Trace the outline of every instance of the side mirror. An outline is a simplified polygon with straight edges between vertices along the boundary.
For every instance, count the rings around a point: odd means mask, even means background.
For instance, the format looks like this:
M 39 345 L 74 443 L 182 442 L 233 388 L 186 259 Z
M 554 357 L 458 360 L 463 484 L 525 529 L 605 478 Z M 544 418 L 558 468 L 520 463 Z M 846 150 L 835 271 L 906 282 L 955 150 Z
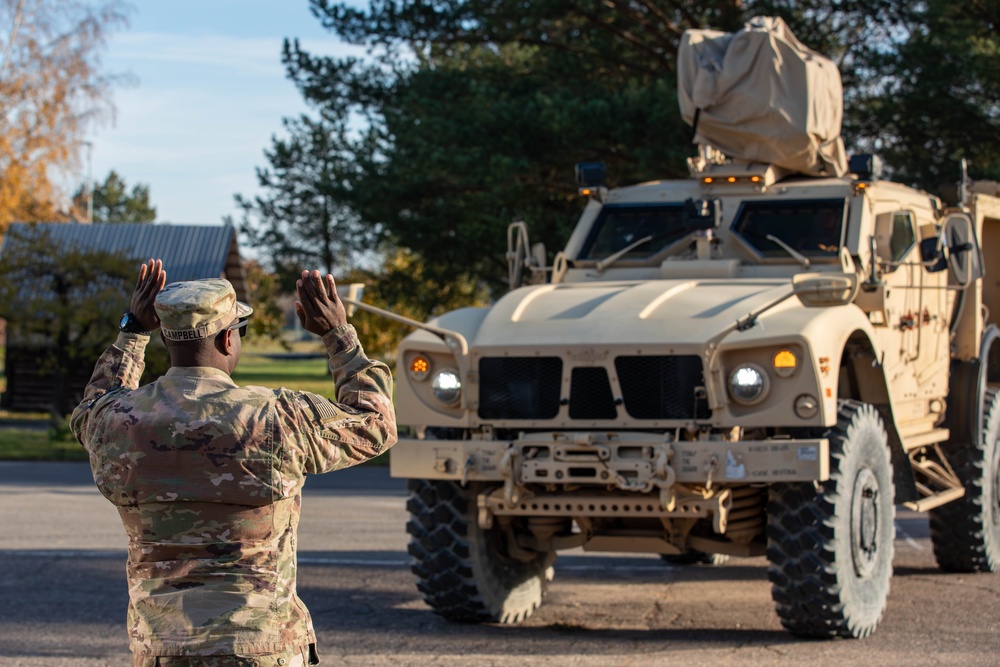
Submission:
M 365 287 L 364 283 L 352 283 L 345 285 L 337 284 L 337 293 L 343 299 L 347 299 L 358 302 L 362 301 L 364 291 Z M 346 312 L 348 317 L 352 317 L 357 309 L 355 305 L 351 304 L 346 304 Z
M 810 273 L 794 275 L 792 283 L 794 292 L 804 306 L 812 308 L 842 306 L 853 302 L 858 293 L 859 285 L 857 276 L 853 274 L 829 274 Z
M 938 248 L 940 253 L 946 258 L 947 265 L 951 273 L 952 281 L 961 288 L 967 287 L 973 282 L 984 275 L 984 262 L 981 248 L 979 244 L 971 218 L 963 213 L 955 213 L 948 216 L 945 220 L 939 240 Z
M 927 271 L 931 273 L 935 273 L 947 269 L 947 260 L 940 248 L 940 237 L 931 237 L 920 240 L 919 249 L 922 263 Z
M 546 250 L 544 244 L 540 243 L 530 244 L 526 222 L 516 221 L 509 225 L 507 233 L 507 242 L 508 246 L 506 257 L 508 264 L 508 285 L 511 290 L 521 286 L 524 281 L 525 268 L 529 271 L 528 284 L 536 284 L 545 282 L 547 268 L 546 263 Z

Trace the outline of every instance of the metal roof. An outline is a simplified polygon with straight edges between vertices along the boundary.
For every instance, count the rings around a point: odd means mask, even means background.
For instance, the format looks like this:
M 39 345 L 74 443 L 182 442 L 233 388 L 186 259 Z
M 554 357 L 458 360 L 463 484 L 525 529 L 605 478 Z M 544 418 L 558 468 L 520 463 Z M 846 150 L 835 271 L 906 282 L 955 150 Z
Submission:
M 13 223 L 9 229 L 0 252 L 17 252 L 18 238 L 45 230 L 54 243 L 62 243 L 82 249 L 122 253 L 134 258 L 138 263 L 151 258 L 162 259 L 169 282 L 219 277 L 227 277 L 232 283 L 240 300 L 246 301 L 248 296 L 234 227 L 227 225 L 186 225 L 134 223 L 93 224 L 79 223 Z

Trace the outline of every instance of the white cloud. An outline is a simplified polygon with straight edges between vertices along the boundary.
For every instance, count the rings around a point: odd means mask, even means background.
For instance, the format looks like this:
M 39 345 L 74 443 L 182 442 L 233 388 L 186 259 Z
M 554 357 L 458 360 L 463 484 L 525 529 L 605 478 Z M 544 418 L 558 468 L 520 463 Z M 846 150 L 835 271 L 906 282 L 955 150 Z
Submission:
M 185 35 L 151 32 L 137 32 L 123 34 L 115 38 L 111 54 L 114 61 L 109 60 L 109 64 L 135 66 L 141 63 L 154 63 L 160 67 L 198 65 L 258 76 L 284 77 L 284 70 L 280 60 L 283 38 L 250 38 L 225 35 Z M 363 55 L 363 49 L 332 39 L 325 40 L 309 39 L 299 41 L 307 51 L 338 57 L 350 55 Z
M 265 165 L 263 153 L 273 135 L 283 133 L 281 118 L 303 114 L 308 109 L 292 83 L 286 79 L 280 60 L 281 38 L 141 31 L 114 36 L 104 63 L 110 71 L 129 71 L 138 80 L 135 86 L 119 89 L 114 96 L 117 109 L 115 126 L 96 130 L 93 137 L 93 177 L 101 180 L 113 168 L 129 182 L 149 184 L 152 202 L 158 209 L 158 219 L 179 223 L 218 223 L 223 215 L 234 214 L 233 194 L 251 196 L 257 192 L 255 167 Z M 363 50 L 332 39 L 301 39 L 302 46 L 309 52 L 334 56 L 363 55 Z

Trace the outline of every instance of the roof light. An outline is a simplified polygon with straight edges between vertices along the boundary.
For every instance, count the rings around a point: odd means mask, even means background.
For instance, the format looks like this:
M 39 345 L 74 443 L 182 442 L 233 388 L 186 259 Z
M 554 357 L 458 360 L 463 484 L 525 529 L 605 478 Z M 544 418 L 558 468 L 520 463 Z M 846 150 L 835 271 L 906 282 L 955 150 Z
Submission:
M 759 176 L 751 176 L 750 178 L 751 182 L 756 183 L 760 182 L 761 181 L 761 177 Z
M 731 176 L 726 180 L 730 183 L 735 183 L 737 180 L 737 178 L 733 176 Z
M 703 183 L 708 184 L 710 184 L 714 182 L 714 178 L 712 177 L 704 177 L 703 179 Z
M 582 162 L 576 164 L 575 169 L 576 180 L 581 187 L 599 188 L 605 186 L 605 166 L 603 162 Z

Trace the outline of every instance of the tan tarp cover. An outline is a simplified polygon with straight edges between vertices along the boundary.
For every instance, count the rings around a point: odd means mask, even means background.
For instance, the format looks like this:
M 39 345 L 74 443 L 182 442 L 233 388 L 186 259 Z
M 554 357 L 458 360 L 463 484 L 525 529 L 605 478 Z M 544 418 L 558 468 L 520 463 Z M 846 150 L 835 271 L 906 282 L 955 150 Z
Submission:
M 845 149 L 840 135 L 843 110 L 842 83 L 834 62 L 800 44 L 781 18 L 760 17 L 753 20 L 739 32 L 729 33 L 707 30 L 689 30 L 684 33 L 679 51 L 678 84 L 681 113 L 687 124 L 694 124 L 696 110 L 700 109 L 694 142 L 715 147 L 733 159 L 766 163 L 805 174 L 841 176 L 846 172 Z

